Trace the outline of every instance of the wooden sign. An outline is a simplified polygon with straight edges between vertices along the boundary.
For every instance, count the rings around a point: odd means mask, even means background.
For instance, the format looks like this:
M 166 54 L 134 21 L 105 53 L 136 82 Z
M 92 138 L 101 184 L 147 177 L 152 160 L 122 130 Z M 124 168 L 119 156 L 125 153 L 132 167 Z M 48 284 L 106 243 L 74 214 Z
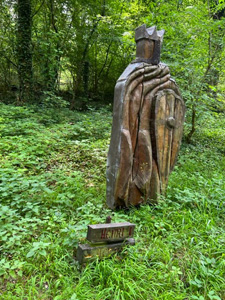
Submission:
M 135 224 L 127 222 L 115 223 L 111 223 L 111 218 L 109 215 L 106 219 L 106 224 L 102 224 L 88 225 L 87 240 L 93 244 L 79 244 L 76 253 L 76 258 L 80 264 L 86 262 L 92 258 L 96 257 L 101 258 L 108 256 L 113 253 L 121 249 L 125 245 L 134 245 L 136 241 L 132 238 L 134 233 Z
M 122 244 L 121 242 L 117 243 L 113 243 L 109 244 L 107 243 L 94 246 L 87 244 L 79 244 L 77 251 L 77 255 L 76 258 L 80 264 L 84 263 L 96 257 L 101 258 L 106 257 L 120 250 L 121 250 L 124 245 L 134 245 L 136 241 L 132 238 L 127 238 Z
M 134 233 L 135 224 L 134 224 L 127 222 L 123 222 L 125 223 L 115 223 L 103 224 L 89 225 L 88 227 L 87 240 L 94 243 L 99 242 L 109 242 L 122 241 L 126 239 L 127 238 L 132 238 Z

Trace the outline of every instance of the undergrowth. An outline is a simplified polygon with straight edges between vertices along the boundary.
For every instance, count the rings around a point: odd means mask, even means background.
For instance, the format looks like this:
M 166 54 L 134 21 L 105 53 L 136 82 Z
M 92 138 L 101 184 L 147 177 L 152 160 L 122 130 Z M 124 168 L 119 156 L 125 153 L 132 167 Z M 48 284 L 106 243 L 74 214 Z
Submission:
M 145 206 L 124 211 L 111 212 L 105 205 L 105 176 L 106 160 L 111 128 L 111 112 L 106 108 L 80 113 L 67 110 L 42 109 L 8 106 L 1 104 L 0 131 L 0 162 L 1 166 L 0 183 L 0 252 L 0 299 L 8 300 L 27 299 L 56 300 L 95 299 L 102 300 L 143 299 L 179 299 L 216 300 L 225 299 L 225 239 L 224 226 L 225 204 L 225 184 L 224 180 L 225 162 L 225 124 L 224 115 L 210 114 L 200 120 L 192 144 L 188 145 L 183 143 L 175 170 L 171 175 L 167 195 L 155 206 Z M 135 234 L 136 246 L 124 248 L 122 252 L 100 261 L 97 259 L 81 267 L 74 259 L 74 251 L 79 242 L 84 243 L 88 224 L 102 223 L 110 213 L 114 222 L 129 221 L 136 224 Z

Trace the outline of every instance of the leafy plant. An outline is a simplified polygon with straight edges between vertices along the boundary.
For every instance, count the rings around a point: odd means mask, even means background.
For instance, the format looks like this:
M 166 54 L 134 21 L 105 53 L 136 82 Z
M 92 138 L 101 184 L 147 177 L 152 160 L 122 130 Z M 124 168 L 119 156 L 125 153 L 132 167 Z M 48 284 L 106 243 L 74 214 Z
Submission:
M 220 114 L 208 114 L 199 126 L 192 144 L 183 143 L 177 164 L 170 177 L 167 193 L 155 206 L 143 206 L 125 211 L 110 211 L 105 204 L 105 169 L 111 122 L 111 112 L 106 108 L 81 112 L 61 109 L 58 119 L 49 113 L 49 109 L 24 108 L 1 104 L 1 131 L 0 218 L 0 274 L 0 299 L 53 299 L 178 299 L 197 299 L 216 300 L 225 298 L 224 231 L 225 196 L 224 169 L 225 164 L 224 155 L 224 117 Z M 136 224 L 135 231 L 136 246 L 124 248 L 122 252 L 100 261 L 96 260 L 83 266 L 79 266 L 74 257 L 78 243 L 85 243 L 88 225 L 103 223 L 109 214 L 114 222 L 130 221 Z M 45 121 L 51 116 L 50 123 Z

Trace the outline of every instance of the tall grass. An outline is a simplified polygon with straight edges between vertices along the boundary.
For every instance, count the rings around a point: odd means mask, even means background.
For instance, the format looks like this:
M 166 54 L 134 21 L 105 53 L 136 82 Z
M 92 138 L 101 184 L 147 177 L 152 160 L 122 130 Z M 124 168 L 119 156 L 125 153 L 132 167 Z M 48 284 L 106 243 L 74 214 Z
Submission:
M 183 143 L 177 164 L 174 171 L 171 175 L 167 195 L 155 206 L 145 206 L 124 211 L 111 212 L 105 205 L 105 175 L 106 157 L 111 128 L 111 113 L 107 109 L 93 110 L 85 113 L 71 112 L 65 109 L 60 111 L 28 109 L 28 108 L 0 105 L 1 114 L 0 123 L 1 172 L 0 177 L 0 251 L 0 299 L 9 300 L 18 299 L 65 300 L 100 299 L 104 300 L 141 299 L 183 299 L 214 300 L 225 299 L 225 221 L 225 183 L 224 179 L 225 163 L 225 121 L 222 115 L 209 115 L 200 122 L 191 145 Z M 88 224 L 95 223 L 102 223 L 110 213 L 114 222 L 128 221 L 136 223 L 135 235 L 136 245 L 124 248 L 123 251 L 101 261 L 97 259 L 81 267 L 74 259 L 74 252 L 79 242 L 84 243 Z

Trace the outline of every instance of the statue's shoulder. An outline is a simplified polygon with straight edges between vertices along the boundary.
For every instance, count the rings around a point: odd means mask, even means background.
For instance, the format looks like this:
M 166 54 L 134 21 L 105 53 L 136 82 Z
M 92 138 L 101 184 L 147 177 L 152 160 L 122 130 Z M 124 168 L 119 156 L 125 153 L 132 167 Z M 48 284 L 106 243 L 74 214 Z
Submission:
M 121 75 L 117 81 L 118 82 L 124 81 L 125 80 L 135 71 L 141 68 L 143 68 L 146 64 L 142 62 L 138 62 L 136 63 L 132 63 L 127 66 L 127 67 Z

